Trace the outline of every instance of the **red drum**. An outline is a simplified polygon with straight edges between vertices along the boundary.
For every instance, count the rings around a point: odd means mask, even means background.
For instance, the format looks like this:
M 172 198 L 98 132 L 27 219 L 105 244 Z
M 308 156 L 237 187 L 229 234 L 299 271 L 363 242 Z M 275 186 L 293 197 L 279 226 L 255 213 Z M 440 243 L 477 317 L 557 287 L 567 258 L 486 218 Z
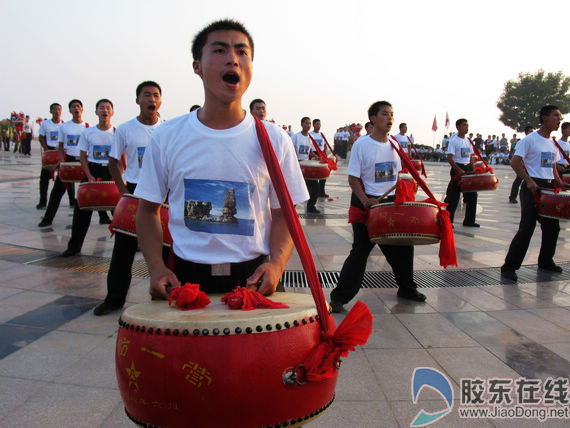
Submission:
M 59 153 L 57 150 L 47 150 L 49 151 L 44 151 L 42 155 L 42 167 L 43 169 L 52 170 L 56 169 L 59 164 L 60 160 Z
M 250 311 L 231 310 L 221 302 L 221 295 L 210 295 L 211 302 L 206 308 L 186 311 L 168 307 L 167 302 L 159 301 L 128 307 L 121 316 L 116 346 L 116 375 L 127 415 L 136 423 L 143 426 L 182 427 L 227 427 L 284 426 L 295 427 L 303 425 L 322 414 L 333 401 L 337 377 L 318 382 L 309 382 L 305 384 L 291 383 L 289 377 L 321 341 L 321 329 L 313 299 L 310 295 L 277 292 L 270 298 L 289 305 L 289 309 L 258 309 Z
M 336 164 L 338 163 L 338 159 L 337 156 L 335 156 L 331 154 L 329 154 L 328 156 L 328 160 L 329 159 Z
M 89 210 L 113 210 L 118 202 L 121 195 L 114 181 L 101 181 L 97 182 L 89 182 L 81 183 L 78 188 L 77 197 L 78 204 L 80 209 Z
M 398 175 L 400 181 L 401 180 L 410 182 L 414 184 L 414 192 L 417 193 L 418 187 L 418 185 L 416 181 L 411 174 L 407 173 L 403 173 L 401 171 Z
M 85 179 L 86 177 L 82 167 L 81 168 L 81 163 L 77 162 L 61 162 L 59 169 L 59 177 L 62 182 L 79 182 Z
M 328 165 L 317 160 L 300 160 L 300 165 L 303 176 L 306 180 L 318 180 L 327 179 L 330 175 L 330 169 Z
M 570 174 L 562 174 L 562 176 L 561 177 L 563 182 L 567 184 L 570 184 Z
M 411 161 L 414 167 L 417 171 L 421 171 L 423 163 L 421 159 L 412 159 Z
M 496 190 L 498 185 L 498 179 L 495 174 L 489 173 L 483 173 L 479 174 L 467 174 L 461 176 L 460 187 L 462 192 L 472 192 L 487 191 Z
M 114 211 L 111 226 L 112 230 L 116 232 L 125 234 L 136 237 L 136 215 L 139 203 L 139 198 L 130 194 L 124 194 L 121 197 Z M 163 245 L 171 247 L 172 243 L 172 238 L 168 229 L 169 213 L 169 208 L 168 204 L 162 204 L 160 211 L 160 218 L 163 234 Z
M 564 192 L 556 193 L 549 191 L 541 191 L 540 193 L 539 216 L 565 220 L 570 220 L 570 192 Z
M 485 168 L 485 165 L 483 161 L 482 160 L 478 160 L 474 162 L 473 165 L 474 168 Z
M 369 211 L 367 225 L 370 241 L 374 243 L 389 245 L 420 245 L 437 243 L 440 239 L 440 227 L 437 219 L 438 207 L 434 204 L 418 202 L 405 202 L 404 204 L 396 206 L 393 202 L 373 205 Z

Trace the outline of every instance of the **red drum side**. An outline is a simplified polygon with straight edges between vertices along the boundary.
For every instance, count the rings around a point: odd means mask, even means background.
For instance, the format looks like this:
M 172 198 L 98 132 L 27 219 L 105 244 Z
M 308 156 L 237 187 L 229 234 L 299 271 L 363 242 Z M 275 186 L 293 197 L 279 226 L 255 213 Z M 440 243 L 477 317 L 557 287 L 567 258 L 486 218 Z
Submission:
M 412 159 L 411 161 L 414 167 L 417 171 L 421 171 L 423 163 L 421 159 Z
M 59 167 L 58 175 L 60 180 L 65 183 L 74 182 L 80 182 L 86 178 L 84 171 L 79 162 L 62 162 Z
M 42 155 L 42 167 L 43 169 L 52 170 L 56 169 L 60 162 L 59 153 L 57 150 L 47 150 L 49 151 L 44 151 Z
M 498 179 L 495 174 L 489 173 L 482 173 L 480 174 L 470 174 L 462 175 L 460 179 L 460 187 L 462 192 L 472 192 L 487 191 L 496 190 L 498 186 Z
M 570 220 L 570 193 L 564 192 L 556 193 L 549 191 L 541 191 L 540 196 L 539 215 L 543 217 L 553 218 L 563 220 Z
M 321 163 L 320 161 L 312 160 L 304 160 L 300 161 L 300 165 L 303 176 L 307 180 L 318 180 L 327 179 L 330 175 L 330 169 L 326 163 Z
M 114 181 L 100 181 L 98 182 L 91 182 L 81 183 L 78 188 L 77 197 L 78 204 L 80 209 L 89 210 L 113 210 L 118 202 L 121 195 Z
M 372 206 L 369 211 L 367 227 L 370 241 L 374 243 L 389 245 L 420 245 L 437 243 L 440 239 L 440 227 L 437 220 L 438 209 L 436 205 L 427 203 L 415 202 L 407 202 L 397 206 L 393 203 L 385 203 Z

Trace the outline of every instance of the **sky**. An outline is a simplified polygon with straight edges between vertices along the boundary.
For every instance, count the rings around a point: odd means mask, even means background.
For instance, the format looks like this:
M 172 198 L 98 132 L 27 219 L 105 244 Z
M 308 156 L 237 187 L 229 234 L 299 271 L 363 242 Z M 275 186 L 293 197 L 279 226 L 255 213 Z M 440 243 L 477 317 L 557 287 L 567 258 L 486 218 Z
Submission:
M 300 119 L 304 116 L 321 119 L 323 131 L 330 142 L 337 128 L 355 122 L 365 125 L 367 108 L 375 101 L 387 100 L 393 105 L 395 116 L 394 135 L 400 122 L 406 122 L 417 143 L 430 145 L 442 141 L 446 111 L 453 130 L 456 119 L 467 118 L 472 132 L 485 134 L 515 133 L 500 122 L 496 103 L 507 80 L 517 79 L 519 72 L 558 71 L 570 76 L 567 39 L 562 30 L 570 9 L 568 0 L 533 1 L 525 0 L 434 1 L 328 0 L 273 2 L 269 1 L 113 0 L 82 1 L 52 0 L 30 0 L 25 3 L 3 0 L 1 33 L 2 49 L 0 116 L 8 118 L 11 111 L 22 111 L 34 118 L 49 117 L 49 105 L 55 101 L 63 105 L 63 120 L 71 119 L 66 104 L 73 98 L 82 99 L 84 106 L 84 120 L 96 124 L 95 103 L 100 98 L 110 98 L 115 105 L 114 126 L 137 116 L 135 89 L 144 79 L 158 81 L 163 91 L 162 118 L 167 119 L 187 113 L 191 105 L 203 103 L 203 88 L 200 78 L 193 73 L 190 48 L 193 36 L 212 20 L 231 17 L 242 22 L 253 36 L 255 47 L 252 83 L 242 99 L 245 109 L 253 98 L 263 98 L 267 104 L 268 117 L 280 125 L 291 124 L 294 131 L 300 131 Z M 431 130 L 434 114 L 439 128 L 436 134 Z

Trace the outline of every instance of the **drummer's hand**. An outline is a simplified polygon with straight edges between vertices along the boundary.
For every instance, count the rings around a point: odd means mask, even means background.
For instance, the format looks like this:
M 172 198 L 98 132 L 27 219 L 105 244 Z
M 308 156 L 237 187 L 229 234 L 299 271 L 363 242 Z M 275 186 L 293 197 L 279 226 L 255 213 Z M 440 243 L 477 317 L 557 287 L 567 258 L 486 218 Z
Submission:
M 246 287 L 249 289 L 258 291 L 261 294 L 266 296 L 272 294 L 276 291 L 277 285 L 282 274 L 281 269 L 270 263 L 262 263 L 247 280 Z
M 94 176 L 90 174 L 90 175 L 87 176 L 88 183 L 89 182 L 96 182 L 97 180 Z
M 374 205 L 376 205 L 379 203 L 378 199 L 374 198 L 368 198 L 363 205 L 364 205 L 365 208 L 369 208 Z
M 525 183 L 528 190 L 532 192 L 533 193 L 537 193 L 537 192 L 539 189 L 539 187 L 534 180 L 531 179 L 530 182 L 526 183 Z
M 459 167 L 456 171 L 457 176 L 461 176 L 466 174 L 467 172 L 464 170 L 460 168 Z
M 167 300 L 169 297 L 170 290 L 172 287 L 176 287 L 180 286 L 180 282 L 178 280 L 176 276 L 171 270 L 166 267 L 159 269 L 152 272 L 151 279 L 150 288 L 149 292 L 152 298 L 155 299 Z

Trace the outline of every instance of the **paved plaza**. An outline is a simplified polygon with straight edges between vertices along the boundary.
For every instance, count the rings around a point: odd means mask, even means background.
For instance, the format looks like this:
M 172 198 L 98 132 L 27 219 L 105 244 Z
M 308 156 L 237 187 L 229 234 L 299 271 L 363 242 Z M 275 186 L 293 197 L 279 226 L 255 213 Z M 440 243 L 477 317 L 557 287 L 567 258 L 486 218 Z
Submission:
M 423 390 L 417 403 L 412 403 L 411 377 L 416 367 L 436 368 L 450 380 L 454 394 L 452 411 L 430 427 L 569 427 L 570 419 L 549 420 L 498 418 L 461 419 L 459 415 L 461 379 L 482 380 L 485 386 L 490 379 L 516 380 L 520 378 L 537 379 L 542 387 L 550 379 L 570 377 L 570 223 L 562 222 L 555 261 L 565 269 L 562 274 L 543 272 L 536 267 L 541 233 L 538 225 L 517 283 L 500 279 L 499 270 L 520 218 L 520 207 L 507 201 L 514 174 L 508 165 L 494 168 L 500 181 L 498 191 L 478 193 L 477 219 L 480 229 L 462 227 L 463 207 L 456 212 L 455 237 L 459 267 L 440 268 L 437 245 L 415 246 L 415 279 L 427 299 L 424 304 L 398 300 L 388 264 L 377 247 L 369 258 L 365 286 L 356 298 L 366 302 L 374 316 L 374 331 L 366 346 L 357 348 L 342 364 L 335 399 L 329 410 L 307 427 L 408 427 L 419 411 L 436 412 L 445 408 L 445 401 L 434 390 Z M 120 312 L 96 318 L 91 311 L 106 295 L 106 272 L 114 243 L 106 225 L 100 225 L 95 214 L 80 256 L 65 259 L 57 256 L 65 250 L 71 231 L 72 212 L 65 194 L 52 226 L 37 228 L 44 211 L 36 210 L 40 167 L 39 144 L 34 141 L 32 158 L 0 151 L 0 428 L 63 427 L 133 427 L 125 413 L 115 378 L 115 342 Z M 352 244 L 352 230 L 346 219 L 350 194 L 346 174 L 346 160 L 327 182 L 328 199 L 318 199 L 319 216 L 304 215 L 304 207 L 297 207 L 327 298 Z M 148 278 L 142 255 L 137 253 L 128 305 L 149 301 Z M 447 163 L 426 163 L 428 186 L 441 201 L 450 177 Z M 300 259 L 294 251 L 284 279 L 288 292 L 309 293 L 302 276 Z M 337 325 L 345 315 L 335 315 Z M 515 386 L 511 397 L 517 401 Z

